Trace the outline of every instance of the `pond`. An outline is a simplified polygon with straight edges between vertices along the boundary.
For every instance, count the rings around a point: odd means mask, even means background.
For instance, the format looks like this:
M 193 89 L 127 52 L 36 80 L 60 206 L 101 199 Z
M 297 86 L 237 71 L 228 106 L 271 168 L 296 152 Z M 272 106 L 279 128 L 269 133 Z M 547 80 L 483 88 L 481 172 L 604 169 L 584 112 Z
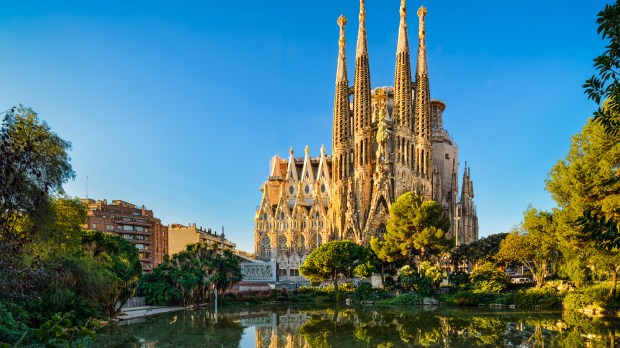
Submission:
M 620 321 L 600 318 L 591 318 L 575 312 L 528 312 L 504 309 L 477 309 L 365 307 L 336 307 L 322 308 L 315 306 L 279 307 L 281 306 L 240 308 L 220 310 L 217 315 L 211 310 L 203 308 L 169 313 L 143 318 L 133 323 L 108 326 L 97 336 L 96 347 L 293 347 L 519 347 L 620 347 Z

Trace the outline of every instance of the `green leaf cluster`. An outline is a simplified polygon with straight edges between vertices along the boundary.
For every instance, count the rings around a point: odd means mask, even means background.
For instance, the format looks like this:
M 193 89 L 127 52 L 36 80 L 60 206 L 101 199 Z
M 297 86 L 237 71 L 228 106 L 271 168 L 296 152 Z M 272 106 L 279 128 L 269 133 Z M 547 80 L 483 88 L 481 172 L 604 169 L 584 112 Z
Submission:
M 429 254 L 438 254 L 449 250 L 451 242 L 443 238 L 450 226 L 441 206 L 434 201 L 424 201 L 418 196 L 408 192 L 398 198 L 390 207 L 390 216 L 387 222 L 386 231 L 382 241 L 379 237 L 372 237 L 370 243 L 372 249 L 380 260 L 390 263 L 403 260 L 411 264 L 415 254 L 422 260 L 426 259 Z
M 140 294 L 146 297 L 147 303 L 166 305 L 177 303 L 186 306 L 210 302 L 216 291 L 221 292 L 223 297 L 224 292 L 234 284 L 241 280 L 241 272 L 239 260 L 228 248 L 220 252 L 215 245 L 209 246 L 204 243 L 189 244 L 184 251 L 175 254 L 171 257 L 165 256 L 163 262 L 149 275 L 143 278 L 140 285 Z
M 323 244 L 311 252 L 300 267 L 300 273 L 311 281 L 311 283 L 316 284 L 329 279 L 333 280 L 335 291 L 338 291 L 338 274 L 348 278 L 356 275 L 364 277 L 369 276 L 373 269 L 372 263 L 373 255 L 371 251 L 367 248 L 348 240 L 342 241 L 333 241 Z

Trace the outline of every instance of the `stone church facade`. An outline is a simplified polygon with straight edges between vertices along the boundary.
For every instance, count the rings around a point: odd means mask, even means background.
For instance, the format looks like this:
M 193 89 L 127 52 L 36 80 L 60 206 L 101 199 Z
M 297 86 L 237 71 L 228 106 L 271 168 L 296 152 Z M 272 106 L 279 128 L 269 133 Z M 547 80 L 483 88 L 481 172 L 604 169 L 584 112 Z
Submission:
M 364 0 L 361 0 L 353 87 L 348 82 L 345 46 L 345 27 L 347 20 L 342 15 L 338 20 L 340 32 L 333 119 L 332 154 L 328 155 L 322 145 L 319 156 L 312 157 L 306 145 L 303 157 L 296 157 L 291 147 L 287 159 L 276 155 L 271 159 L 269 177 L 261 187 L 262 199 L 255 216 L 255 254 L 260 259 L 278 261 L 279 280 L 302 281 L 298 269 L 305 258 L 314 248 L 328 241 L 345 239 L 367 244 L 372 236 L 380 236 L 384 233 L 390 206 L 400 195 L 410 191 L 427 200 L 432 199 L 441 204 L 451 223 L 447 236 L 456 240 L 457 244 L 474 242 L 478 237 L 478 221 L 473 201 L 474 193 L 469 167 L 465 164 L 460 193 L 458 178 L 458 147 L 444 127 L 443 118 L 445 103 L 431 98 L 426 54 L 424 18 L 427 12 L 423 6 L 417 12 L 419 19 L 417 65 L 412 74 L 407 27 L 407 12 L 405 0 L 401 1 L 394 87 L 382 87 L 371 89 L 365 18 Z

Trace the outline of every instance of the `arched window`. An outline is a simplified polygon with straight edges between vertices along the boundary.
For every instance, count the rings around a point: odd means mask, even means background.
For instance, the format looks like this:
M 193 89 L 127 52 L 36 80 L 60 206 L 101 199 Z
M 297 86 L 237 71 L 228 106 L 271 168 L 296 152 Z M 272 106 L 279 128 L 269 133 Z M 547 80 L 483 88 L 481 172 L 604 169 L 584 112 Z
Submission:
M 266 234 L 261 237 L 260 244 L 260 256 L 264 258 L 271 257 L 271 249 L 270 240 L 269 238 Z

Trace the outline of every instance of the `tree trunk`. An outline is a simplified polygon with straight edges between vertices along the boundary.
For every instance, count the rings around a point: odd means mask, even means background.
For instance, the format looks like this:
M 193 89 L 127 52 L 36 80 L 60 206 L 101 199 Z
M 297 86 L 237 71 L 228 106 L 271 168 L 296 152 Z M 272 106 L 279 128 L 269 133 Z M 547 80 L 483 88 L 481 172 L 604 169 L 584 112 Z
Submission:
M 334 290 L 337 294 L 338 290 L 338 273 L 335 269 L 334 271 L 333 277 L 334 283 Z

